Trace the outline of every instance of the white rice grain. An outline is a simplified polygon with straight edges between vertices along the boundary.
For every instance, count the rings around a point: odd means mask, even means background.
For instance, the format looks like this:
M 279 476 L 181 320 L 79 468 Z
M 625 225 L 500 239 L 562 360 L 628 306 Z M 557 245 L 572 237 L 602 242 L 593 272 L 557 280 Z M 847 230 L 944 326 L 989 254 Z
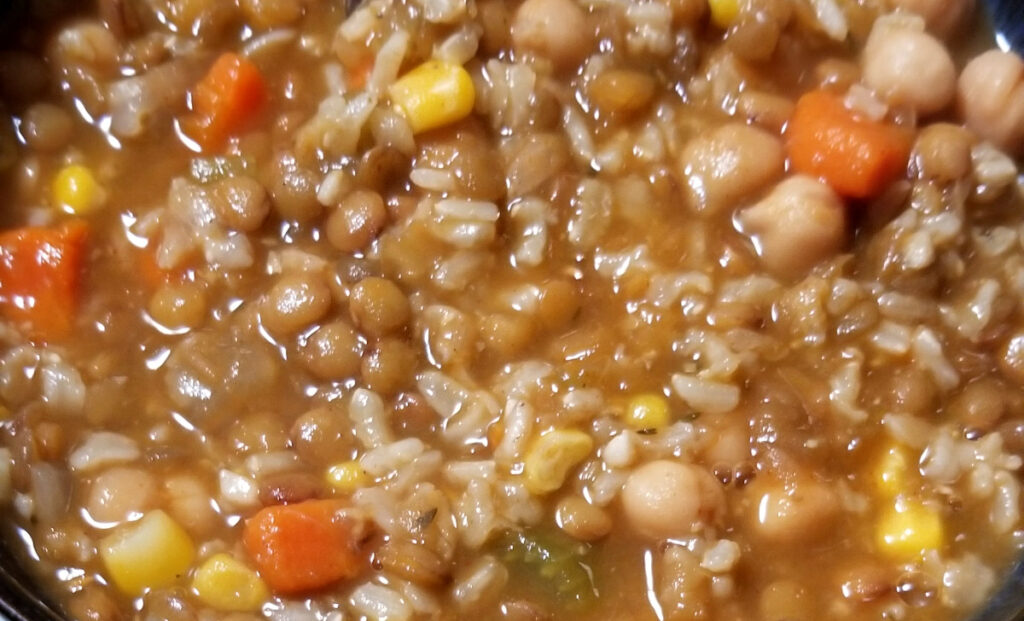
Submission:
M 740 389 L 734 385 L 705 379 L 692 375 L 676 374 L 671 377 L 672 386 L 677 394 L 693 408 L 700 413 L 722 413 L 730 411 L 737 407 L 740 397 Z
M 925 327 L 918 327 L 914 335 L 912 349 L 916 363 L 928 370 L 935 380 L 937 385 L 944 390 L 951 390 L 959 384 L 960 378 L 956 370 L 944 356 L 941 344 L 933 331 Z
M 422 441 L 417 438 L 406 438 L 401 440 L 380 446 L 362 455 L 359 460 L 360 465 L 366 473 L 374 477 L 383 477 L 395 472 L 424 453 L 426 447 Z
M 85 438 L 68 456 L 67 461 L 68 467 L 74 472 L 90 472 L 116 464 L 132 462 L 140 458 L 142 453 L 136 442 L 127 436 L 117 433 L 105 431 L 89 433 Z
M 463 576 L 457 577 L 451 591 L 452 597 L 457 607 L 464 611 L 472 610 L 481 604 L 497 596 L 509 580 L 509 573 L 507 568 L 491 555 L 485 555 L 475 560 L 466 570 Z
M 370 449 L 377 448 L 395 441 L 387 419 L 383 399 L 374 392 L 360 387 L 354 392 L 348 409 L 349 417 L 352 422 L 356 437 L 365 448 Z
M 383 621 L 409 621 L 413 615 L 413 609 L 397 591 L 381 585 L 372 583 L 366 583 L 355 588 L 349 598 L 349 604 L 356 613 L 368 618 Z

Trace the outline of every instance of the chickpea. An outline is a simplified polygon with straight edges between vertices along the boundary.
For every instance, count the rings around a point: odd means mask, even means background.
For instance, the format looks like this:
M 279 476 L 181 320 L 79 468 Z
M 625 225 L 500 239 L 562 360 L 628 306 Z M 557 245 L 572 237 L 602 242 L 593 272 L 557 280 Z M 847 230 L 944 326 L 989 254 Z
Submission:
M 88 496 L 85 502 L 85 507 L 92 519 L 99 522 L 112 523 L 124 521 L 136 514 L 144 513 L 153 506 L 157 492 L 157 486 L 154 477 L 146 471 L 137 468 L 114 467 L 98 475 L 89 488 Z
M 875 25 L 862 52 L 861 63 L 864 83 L 893 104 L 911 107 L 919 116 L 936 113 L 947 107 L 955 94 L 956 72 L 952 59 L 942 42 L 929 34 L 910 27 L 881 23 Z
M 589 97 L 599 110 L 607 114 L 636 112 L 645 108 L 655 94 L 656 83 L 654 79 L 646 73 L 634 70 L 624 69 L 613 69 L 602 72 L 588 86 Z
M 964 68 L 958 81 L 958 104 L 967 127 L 983 138 L 991 141 L 1006 150 L 1019 154 L 1024 144 L 1024 60 L 1014 53 L 990 50 L 974 58 Z
M 820 261 L 839 251 L 845 243 L 846 229 L 844 206 L 841 200 L 829 186 L 808 176 L 796 175 L 782 182 L 763 200 L 739 214 L 739 221 L 744 231 L 754 239 L 762 261 L 769 270 L 783 276 L 798 276 Z
M 966 17 L 972 14 L 975 4 L 974 0 L 887 0 L 891 9 L 904 11 L 916 14 L 924 18 L 929 31 L 942 38 L 946 37 L 954 33 L 964 22 Z
M 353 376 L 359 371 L 362 355 L 362 344 L 357 333 L 347 322 L 339 321 L 323 325 L 310 336 L 303 350 L 303 356 L 307 369 L 321 380 L 338 380 Z
M 913 158 L 921 176 L 947 182 L 957 180 L 966 176 L 971 171 L 971 149 L 973 140 L 969 132 L 959 126 L 946 123 L 936 123 L 920 129 L 914 149 Z
M 178 474 L 164 479 L 164 491 L 167 502 L 167 509 L 171 516 L 188 531 L 196 536 L 205 537 L 222 523 L 212 503 L 212 492 L 198 477 L 188 474 Z
M 317 274 L 305 272 L 282 275 L 260 303 L 260 318 L 263 325 L 272 332 L 279 335 L 287 335 L 294 334 L 322 318 L 329 310 L 332 299 L 331 292 L 324 279 Z
M 754 517 L 753 533 L 769 543 L 784 543 L 807 542 L 829 532 L 839 514 L 839 499 L 830 487 L 807 476 L 786 483 L 766 477 L 758 477 L 749 487 L 756 497 L 756 510 L 751 512 Z
M 516 11 L 511 28 L 513 48 L 518 52 L 530 52 L 549 59 L 559 68 L 566 69 L 576 66 L 584 59 L 590 50 L 592 40 L 585 13 L 574 0 L 526 0 Z
M 601 539 L 611 531 L 612 521 L 605 511 L 600 508 L 589 503 L 580 496 L 568 496 L 558 503 L 556 511 L 556 521 L 561 529 L 574 538 L 583 541 L 595 541 Z
M 326 225 L 326 234 L 329 241 L 335 248 L 344 252 L 354 252 L 366 248 L 376 237 L 386 223 L 387 213 L 383 200 L 377 192 L 363 190 L 358 190 L 346 196 L 328 218 Z
M 73 119 L 65 110 L 55 105 L 47 103 L 36 103 L 26 110 L 21 122 L 21 131 L 27 144 L 34 149 L 45 152 L 57 151 L 65 146 L 71 137 L 74 128 Z
M 411 315 L 411 309 L 408 301 L 404 294 L 394 282 L 383 278 L 371 277 L 358 282 L 353 289 L 350 296 L 350 312 L 354 322 L 361 330 L 373 336 L 379 336 L 399 331 L 407 325 Z
M 693 532 L 703 525 L 715 522 L 724 508 L 725 498 L 719 483 L 708 473 L 697 466 L 666 460 L 658 460 L 641 466 L 632 472 L 623 487 L 621 495 L 625 514 L 637 531 L 652 538 L 666 538 L 685 535 Z
M 738 123 L 730 123 L 694 138 L 685 146 L 678 165 L 678 169 L 689 202 L 696 210 L 710 215 L 724 209 L 733 207 L 738 200 L 761 189 L 783 175 L 785 156 L 782 144 L 778 137 L 760 129 Z
M 246 232 L 253 232 L 261 227 L 269 212 L 270 207 L 266 189 L 256 179 L 243 175 L 218 180 L 212 185 L 213 207 L 219 221 L 228 228 Z

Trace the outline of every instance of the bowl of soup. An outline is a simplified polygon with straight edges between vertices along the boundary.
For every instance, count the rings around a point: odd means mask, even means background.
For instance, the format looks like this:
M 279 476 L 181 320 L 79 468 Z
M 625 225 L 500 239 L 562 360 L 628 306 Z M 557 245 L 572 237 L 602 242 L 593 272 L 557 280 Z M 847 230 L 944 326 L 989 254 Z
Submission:
M 303 621 L 457 619 L 731 621 L 1012 619 L 1020 611 L 1021 475 L 1024 453 L 1024 59 L 1001 47 L 981 8 L 966 0 L 365 0 L 101 0 L 83 4 L 18 2 L 8 6 L 0 62 L 0 497 L 3 508 L 2 607 L 12 619 Z

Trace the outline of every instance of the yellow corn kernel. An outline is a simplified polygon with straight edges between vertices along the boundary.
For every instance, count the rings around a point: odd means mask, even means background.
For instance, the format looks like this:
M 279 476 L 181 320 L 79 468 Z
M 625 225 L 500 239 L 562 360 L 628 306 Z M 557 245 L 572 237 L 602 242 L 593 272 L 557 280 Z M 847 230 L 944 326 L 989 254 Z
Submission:
M 740 4 L 740 0 L 709 0 L 711 19 L 714 24 L 720 28 L 724 29 L 728 29 L 736 19 L 739 13 Z
M 464 118 L 472 111 L 475 100 L 475 91 L 473 83 L 468 73 L 462 66 L 440 61 L 430 60 L 411 70 L 396 81 L 390 88 L 389 92 L 393 104 L 405 117 L 414 133 L 418 133 L 450 124 Z
M 934 510 L 920 503 L 911 501 L 901 501 L 881 515 L 876 528 L 876 537 L 879 548 L 891 556 L 899 558 L 913 558 L 928 550 L 938 549 L 943 543 L 943 526 L 941 516 Z
M 267 586 L 256 572 L 227 554 L 221 553 L 208 558 L 197 570 L 193 579 L 192 588 L 202 602 L 214 609 L 227 612 L 243 612 L 259 610 L 263 603 L 268 600 L 271 594 Z
M 524 461 L 525 486 L 532 494 L 545 494 L 556 490 L 562 486 L 570 470 L 586 458 L 593 449 L 593 439 L 581 430 L 552 430 L 536 438 L 527 450 Z
M 106 201 L 106 193 L 96 180 L 91 171 L 83 165 L 72 164 L 61 169 L 53 179 L 52 188 L 52 194 L 55 205 L 63 211 L 77 215 L 85 215 L 100 207 Z
M 891 446 L 884 452 L 875 469 L 875 484 L 881 496 L 887 498 L 894 498 L 908 489 L 908 474 L 910 470 L 910 463 L 905 450 L 897 446 Z
M 353 460 L 336 464 L 329 467 L 326 474 L 327 483 L 335 490 L 344 494 L 350 494 L 370 483 L 369 477 L 358 462 Z
M 138 596 L 148 589 L 162 588 L 174 584 L 187 572 L 195 556 L 195 546 L 186 531 L 162 510 L 156 510 L 148 513 L 139 521 L 121 528 L 99 542 L 100 554 L 109 576 L 120 590 L 129 596 Z
M 624 419 L 626 424 L 630 427 L 637 430 L 656 430 L 666 428 L 670 421 L 670 416 L 668 402 L 663 396 L 655 393 L 646 393 L 632 397 L 627 406 Z

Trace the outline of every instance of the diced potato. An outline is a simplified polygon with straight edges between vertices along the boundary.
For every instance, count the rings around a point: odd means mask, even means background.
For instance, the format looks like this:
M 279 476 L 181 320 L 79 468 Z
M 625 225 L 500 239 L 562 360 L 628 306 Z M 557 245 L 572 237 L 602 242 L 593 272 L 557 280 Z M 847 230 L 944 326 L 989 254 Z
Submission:
M 263 603 L 268 600 L 271 594 L 269 589 L 257 573 L 246 565 L 227 554 L 222 553 L 210 557 L 197 569 L 191 586 L 200 600 L 207 605 L 220 611 L 246 612 L 259 610 Z
M 326 473 L 326 481 L 333 489 L 343 494 L 350 494 L 370 483 L 370 478 L 358 461 L 353 460 L 336 464 L 329 467 Z
M 130 596 L 137 596 L 150 589 L 166 587 L 175 583 L 187 572 L 195 557 L 195 545 L 184 529 L 162 510 L 156 510 L 146 514 L 141 520 L 119 529 L 99 542 L 100 554 L 108 574 L 118 589 Z
M 85 166 L 74 164 L 62 168 L 54 178 L 52 185 L 52 194 L 55 205 L 62 210 L 75 215 L 85 215 L 100 207 L 106 201 L 106 193 L 97 181 L 91 171 Z
M 941 548 L 944 539 L 942 518 L 935 510 L 918 502 L 910 501 L 900 501 L 893 507 L 882 514 L 876 528 L 876 537 L 879 548 L 891 556 L 899 558 L 913 558 L 926 551 Z
M 670 421 L 670 416 L 668 402 L 663 396 L 655 393 L 647 393 L 635 396 L 629 401 L 625 414 L 625 423 L 632 428 L 638 430 L 658 430 L 667 427 Z
M 470 76 L 462 66 L 441 61 L 431 60 L 411 70 L 396 81 L 391 87 L 389 92 L 392 102 L 405 117 L 414 133 L 418 133 L 451 124 L 464 118 L 472 111 L 475 100 L 475 90 Z
M 562 486 L 570 470 L 584 460 L 593 449 L 593 441 L 590 436 L 580 430 L 551 430 L 534 440 L 527 452 L 524 461 L 525 486 L 532 494 L 544 494 L 556 490 Z

